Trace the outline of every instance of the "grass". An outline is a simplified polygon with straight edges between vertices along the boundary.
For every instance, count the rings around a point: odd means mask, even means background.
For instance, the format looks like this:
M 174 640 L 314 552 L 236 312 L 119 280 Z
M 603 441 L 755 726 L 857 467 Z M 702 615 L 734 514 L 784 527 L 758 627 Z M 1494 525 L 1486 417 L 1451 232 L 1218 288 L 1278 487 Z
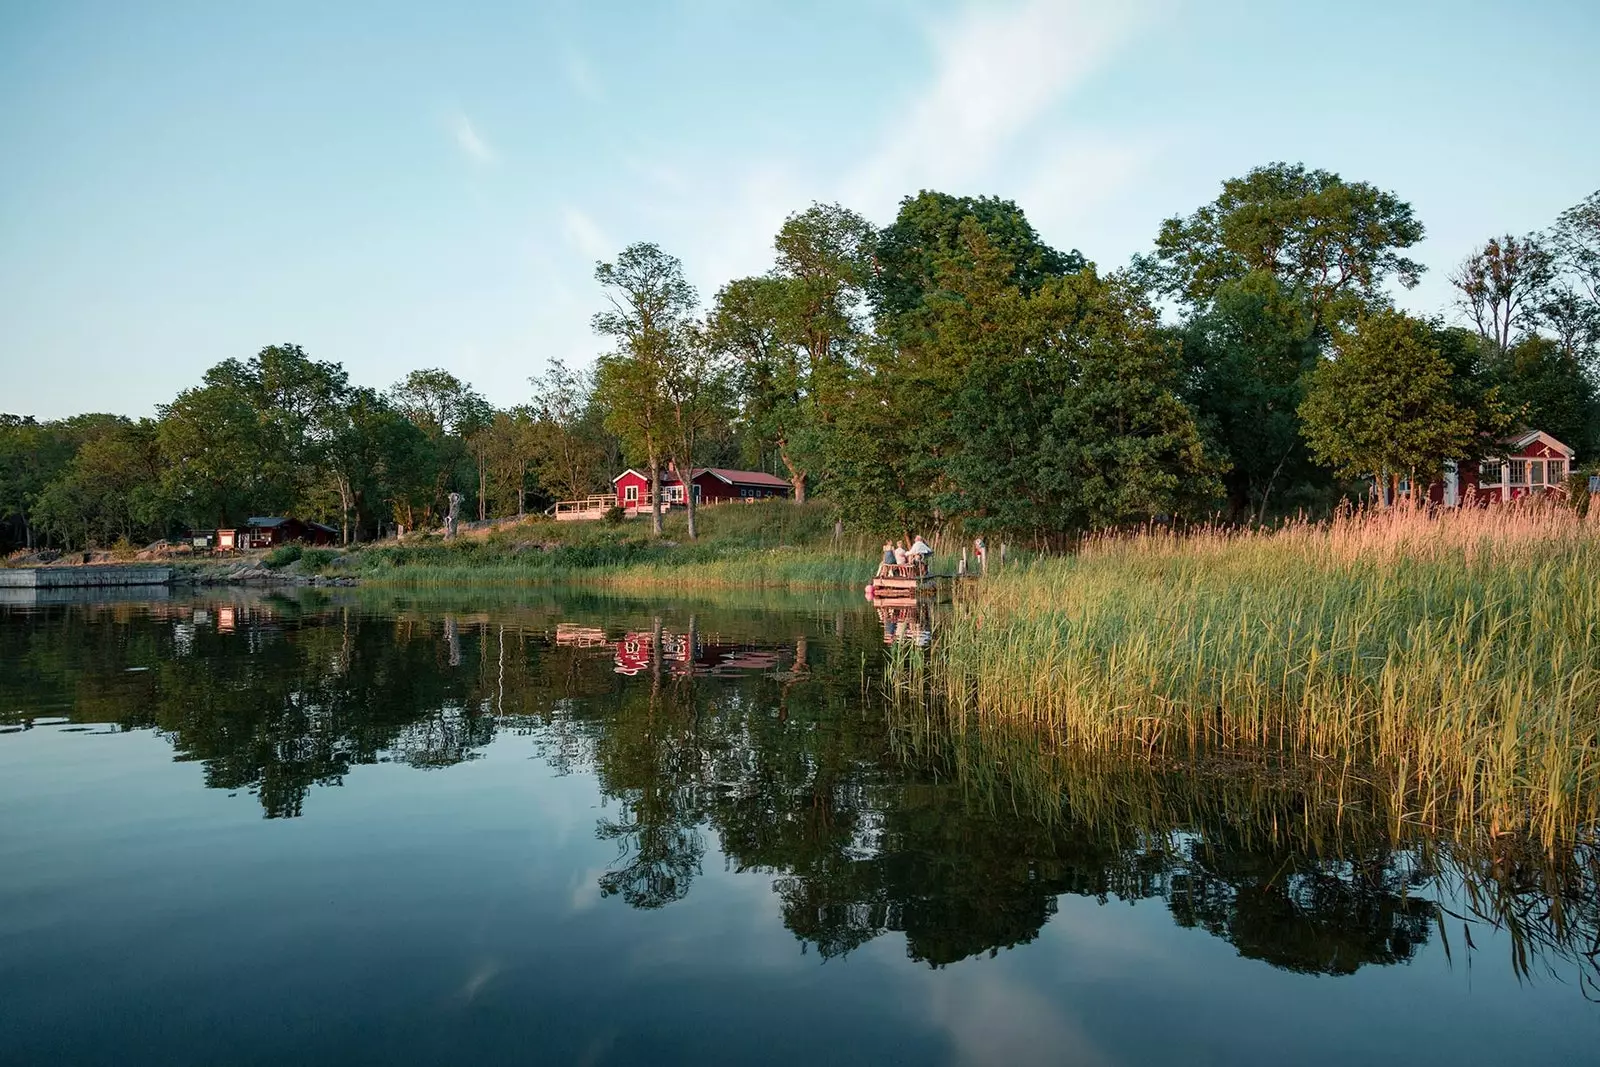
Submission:
M 834 510 L 824 505 L 796 506 L 787 502 L 704 508 L 699 512 L 700 539 L 689 542 L 682 512 L 667 515 L 661 540 L 648 536 L 648 519 L 635 519 L 619 525 L 596 522 L 556 522 L 542 517 L 451 542 L 432 537 L 355 552 L 356 572 L 366 583 L 403 586 L 448 586 L 485 583 L 504 584 L 584 583 L 629 588 L 725 587 L 820 588 L 851 585 L 869 578 L 877 556 L 876 547 L 856 535 L 834 542 Z
M 1054 749 L 1158 761 L 1233 752 L 1335 770 L 1334 781 L 1377 791 L 1392 822 L 1525 834 L 1548 843 L 1573 840 L 1595 825 L 1600 781 L 1600 526 L 1566 509 L 1510 507 L 1429 515 L 1413 511 L 1355 515 L 1268 532 L 1205 531 L 1182 538 L 1163 533 L 1094 539 L 1079 555 L 1014 567 L 960 599 L 927 660 L 905 659 L 891 674 L 906 693 L 931 688 L 952 728 L 1024 726 Z

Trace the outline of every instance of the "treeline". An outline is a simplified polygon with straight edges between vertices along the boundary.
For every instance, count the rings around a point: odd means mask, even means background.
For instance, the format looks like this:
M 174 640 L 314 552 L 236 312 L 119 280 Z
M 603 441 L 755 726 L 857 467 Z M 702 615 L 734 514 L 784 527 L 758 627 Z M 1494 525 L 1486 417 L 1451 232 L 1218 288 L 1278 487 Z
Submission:
M 1455 313 L 1420 319 L 1394 309 L 1391 288 L 1414 286 L 1424 268 L 1406 255 L 1425 233 L 1410 204 L 1388 191 L 1300 165 L 1273 164 L 1225 182 L 1217 199 L 1163 224 L 1151 251 L 1115 273 L 1044 243 L 1015 202 L 923 191 L 881 229 L 841 205 L 814 205 L 785 220 L 766 273 L 727 282 L 704 307 L 676 258 L 645 242 L 596 267 L 601 296 L 592 325 L 612 346 L 590 374 L 557 364 L 533 380 L 530 403 L 500 411 L 444 370 L 417 370 L 385 392 L 350 385 L 342 368 L 284 344 L 219 364 L 150 420 L 91 414 L 48 424 L 8 415 L 0 425 L 0 536 L 8 546 L 110 544 L 239 522 L 248 515 L 290 512 L 339 525 L 354 540 L 393 526 L 437 526 L 453 491 L 467 499 L 463 518 L 514 515 L 603 490 L 623 462 L 659 474 L 672 464 L 756 467 L 787 477 L 797 496 L 829 499 L 851 523 L 879 530 L 949 526 L 1046 542 L 1096 528 L 1218 512 L 1237 522 L 1329 508 L 1345 493 L 1432 477 L 1447 460 L 1476 458 L 1517 425 L 1548 430 L 1590 460 L 1600 451 L 1600 191 L 1558 217 L 1546 232 L 1489 239 L 1454 271 Z

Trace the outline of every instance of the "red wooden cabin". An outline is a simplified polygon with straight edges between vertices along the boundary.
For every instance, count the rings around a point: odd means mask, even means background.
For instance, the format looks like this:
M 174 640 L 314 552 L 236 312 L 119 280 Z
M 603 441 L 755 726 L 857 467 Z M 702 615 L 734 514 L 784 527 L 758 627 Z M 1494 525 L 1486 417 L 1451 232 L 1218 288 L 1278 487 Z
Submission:
M 762 472 L 714 468 L 695 468 L 690 479 L 691 490 L 698 504 L 714 504 L 791 496 L 792 487 L 786 480 Z M 650 482 L 648 473 L 629 468 L 613 479 L 618 503 L 630 515 L 648 511 L 650 507 Z M 664 507 L 681 506 L 686 503 L 684 485 L 676 470 L 664 469 L 661 473 L 662 502 Z
M 1574 450 L 1543 431 L 1527 431 L 1505 441 L 1503 454 L 1475 462 L 1448 463 L 1443 477 L 1428 486 L 1429 502 L 1453 508 L 1470 502 L 1483 503 L 1511 500 L 1549 490 L 1564 492 L 1564 484 L 1574 467 Z

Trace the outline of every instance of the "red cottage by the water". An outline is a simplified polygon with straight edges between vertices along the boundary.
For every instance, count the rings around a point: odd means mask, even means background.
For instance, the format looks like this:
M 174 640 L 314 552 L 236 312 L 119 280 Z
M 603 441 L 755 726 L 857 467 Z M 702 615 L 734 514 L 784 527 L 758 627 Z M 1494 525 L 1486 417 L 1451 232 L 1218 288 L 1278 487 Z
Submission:
M 713 468 L 696 468 L 689 481 L 698 504 L 714 504 L 790 496 L 793 488 L 785 480 L 763 472 Z M 629 469 L 613 479 L 618 502 L 629 515 L 647 511 L 650 507 L 650 484 L 648 472 Z M 661 474 L 663 504 L 666 508 L 685 504 L 685 488 L 676 471 L 665 468 Z
M 1574 450 L 1546 432 L 1528 431 L 1505 441 L 1503 454 L 1475 462 L 1448 463 L 1443 478 L 1428 486 L 1428 498 L 1433 503 L 1453 508 L 1471 502 L 1486 503 L 1509 500 L 1550 490 L 1564 492 L 1564 482 L 1573 471 Z

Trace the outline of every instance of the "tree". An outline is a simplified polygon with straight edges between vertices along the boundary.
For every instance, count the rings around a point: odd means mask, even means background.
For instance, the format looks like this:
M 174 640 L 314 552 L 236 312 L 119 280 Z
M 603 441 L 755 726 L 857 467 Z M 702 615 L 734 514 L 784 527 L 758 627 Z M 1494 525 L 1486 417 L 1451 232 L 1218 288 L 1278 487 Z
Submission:
M 598 262 L 594 277 L 605 290 L 609 308 L 596 314 L 591 322 L 596 333 L 612 338 L 618 350 L 600 359 L 596 375 L 597 393 L 605 406 L 607 427 L 647 460 L 651 483 L 652 535 L 661 535 L 660 464 L 672 417 L 664 382 L 684 349 L 698 297 L 683 275 L 681 262 L 652 243 L 642 242 L 627 246 L 614 263 Z
M 1483 248 L 1468 256 L 1448 279 L 1458 291 L 1457 304 L 1470 317 L 1483 340 L 1501 352 L 1508 350 L 1515 338 L 1530 330 L 1537 321 L 1555 274 L 1554 257 L 1535 235 L 1519 239 L 1509 234 L 1488 240 Z
M 1306 377 L 1319 361 L 1319 347 L 1309 305 L 1269 273 L 1255 272 L 1219 286 L 1210 305 L 1192 317 L 1180 333 L 1186 373 L 1181 392 L 1196 411 L 1203 431 L 1232 465 L 1224 479 L 1232 509 L 1262 522 L 1275 500 L 1287 505 L 1312 503 L 1326 480 L 1312 460 L 1302 437 L 1298 407 L 1304 398 Z
M 158 440 L 163 460 L 162 491 L 188 525 L 227 527 L 252 514 L 269 514 L 291 503 L 283 486 L 268 484 L 259 460 L 268 442 L 257 413 L 245 391 L 230 383 L 216 382 L 179 393 L 172 403 L 159 408 Z
M 1185 302 L 1194 311 L 1210 306 L 1222 285 L 1258 271 L 1267 274 L 1307 300 L 1313 324 L 1320 330 L 1353 320 L 1365 310 L 1385 305 L 1384 284 L 1392 278 L 1408 289 L 1415 285 L 1424 266 L 1400 253 L 1423 239 L 1424 228 L 1408 203 L 1365 182 L 1348 182 L 1328 171 L 1307 169 L 1303 164 L 1273 163 L 1224 182 L 1220 196 L 1188 217 L 1171 217 L 1162 224 L 1154 255 L 1138 259 L 1138 270 L 1156 290 Z
M 726 421 L 730 403 L 727 369 L 702 329 L 686 331 L 682 346 L 675 355 L 663 379 L 663 396 L 671 415 L 671 447 L 685 494 L 687 534 L 690 540 L 698 538 L 697 505 L 692 478 L 702 440 L 713 429 Z
M 1453 397 L 1452 367 L 1433 342 L 1427 327 L 1398 311 L 1380 310 L 1363 317 L 1350 329 L 1335 334 L 1336 356 L 1315 368 L 1301 412 L 1307 441 L 1316 457 L 1342 475 L 1387 480 L 1391 500 L 1400 475 L 1408 475 L 1414 487 L 1442 471 L 1445 462 L 1467 454 L 1474 445 L 1475 417 Z
M 838 205 L 817 205 L 787 218 L 774 242 L 778 260 L 767 275 L 733 281 L 718 293 L 709 323 L 712 345 L 737 359 L 744 416 L 760 445 L 770 445 L 784 464 L 798 505 L 806 502 L 809 478 L 821 461 L 821 437 L 827 433 L 831 395 L 838 390 L 867 334 L 861 313 L 871 272 L 873 230 L 863 217 Z
M 37 496 L 34 507 L 38 525 L 68 546 L 104 545 L 120 538 L 144 540 L 166 533 L 166 518 L 158 491 L 162 466 L 155 421 L 116 419 L 99 423 L 82 441 L 68 466 L 51 480 Z
M 1531 334 L 1518 341 L 1496 361 L 1493 371 L 1500 384 L 1499 394 L 1522 427 L 1543 430 L 1575 448 L 1580 456 L 1593 456 L 1600 447 L 1600 389 L 1582 364 L 1557 341 Z
M 1078 251 L 1059 252 L 1044 243 L 1015 202 L 994 197 L 960 197 L 926 190 L 902 200 L 895 222 L 878 233 L 874 255 L 876 271 L 870 291 L 880 333 L 898 342 L 915 332 L 918 313 L 937 286 L 937 277 L 951 259 L 966 256 L 967 243 L 961 237 L 962 224 L 970 219 L 982 231 L 997 253 L 1013 266 L 1008 281 L 1024 291 L 1032 291 L 1049 279 L 1082 270 L 1087 262 Z
M 531 441 L 531 458 L 541 483 L 562 499 L 578 499 L 593 491 L 602 476 L 604 449 L 596 434 L 589 408 L 594 389 L 590 375 L 567 367 L 561 360 L 553 360 L 544 374 L 530 378 L 535 398 L 531 410 L 535 419 Z
M 1553 332 L 1569 355 L 1593 368 L 1600 348 L 1600 191 L 1596 191 L 1579 204 L 1563 212 L 1550 233 L 1549 246 L 1554 255 L 1555 279 L 1546 291 L 1539 311 L 1541 324 Z
M 433 482 L 431 498 L 427 502 L 423 518 L 430 519 L 443 511 L 446 494 L 454 487 L 464 489 L 480 470 L 468 442 L 493 416 L 492 406 L 469 385 L 443 369 L 433 368 L 410 372 L 404 380 L 391 388 L 388 399 L 392 405 L 424 432 L 433 453 Z M 480 478 L 479 489 L 481 512 L 483 486 Z

